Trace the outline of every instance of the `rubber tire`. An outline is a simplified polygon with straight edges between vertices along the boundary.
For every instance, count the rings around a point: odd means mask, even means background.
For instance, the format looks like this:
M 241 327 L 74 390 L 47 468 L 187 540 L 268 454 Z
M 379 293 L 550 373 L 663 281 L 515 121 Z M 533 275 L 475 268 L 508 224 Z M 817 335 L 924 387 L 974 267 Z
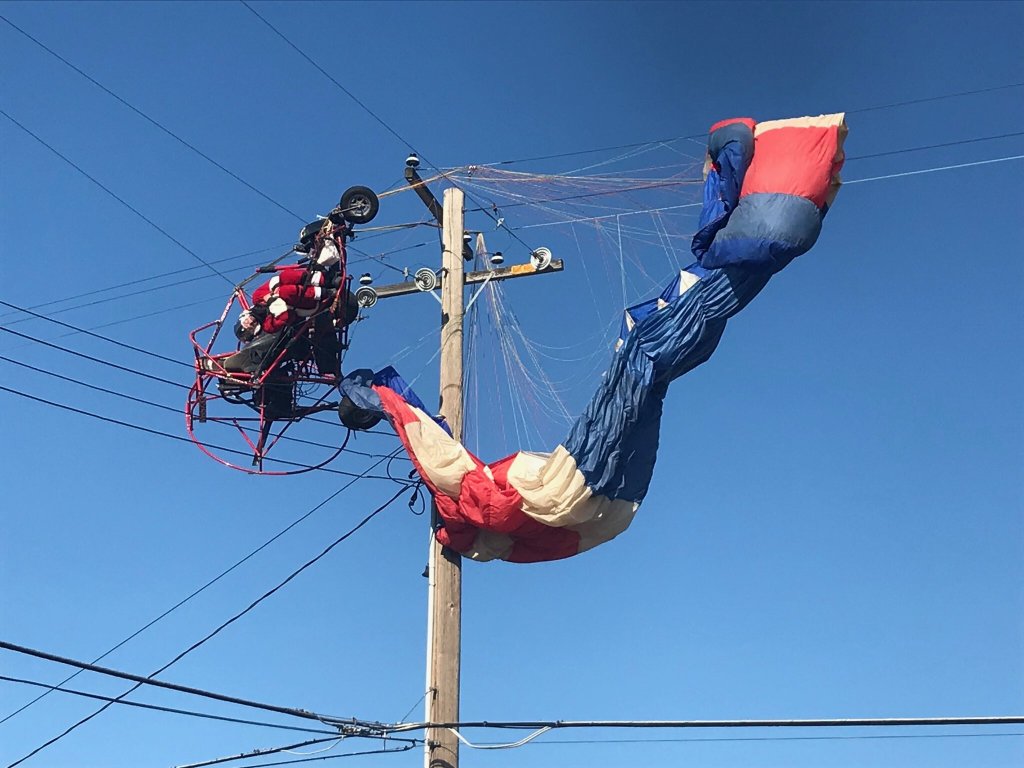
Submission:
M 379 200 L 377 196 L 370 188 L 363 186 L 354 186 L 347 189 L 342 195 L 339 202 L 339 206 L 345 219 L 354 224 L 364 224 L 374 219 L 379 209 Z M 359 210 L 348 210 L 354 205 L 358 206 Z

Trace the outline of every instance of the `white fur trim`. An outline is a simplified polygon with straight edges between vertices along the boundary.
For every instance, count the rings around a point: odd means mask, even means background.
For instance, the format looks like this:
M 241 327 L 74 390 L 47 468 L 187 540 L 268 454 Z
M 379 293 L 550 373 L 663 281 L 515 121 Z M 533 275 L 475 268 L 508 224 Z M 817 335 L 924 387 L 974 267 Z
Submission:
M 273 316 L 277 317 L 283 314 L 289 310 L 288 304 L 282 298 L 276 298 L 268 304 L 268 310 Z
M 329 239 L 324 242 L 323 247 L 318 255 L 316 263 L 323 266 L 329 266 L 340 262 L 340 254 L 337 246 L 333 239 Z

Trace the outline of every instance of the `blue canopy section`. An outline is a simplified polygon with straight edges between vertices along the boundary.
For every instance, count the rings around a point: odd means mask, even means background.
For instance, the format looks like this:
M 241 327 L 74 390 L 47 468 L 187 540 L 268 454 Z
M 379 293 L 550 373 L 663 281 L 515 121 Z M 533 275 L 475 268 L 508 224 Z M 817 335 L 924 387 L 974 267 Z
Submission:
M 367 369 L 357 369 L 347 374 L 339 384 L 339 391 L 344 396 L 348 396 L 358 408 L 371 412 L 383 418 L 385 414 L 379 397 L 372 387 L 374 385 L 385 386 L 397 393 L 409 404 L 428 414 L 432 412 L 393 366 L 389 366 L 377 372 Z M 451 430 L 445 418 L 438 415 L 433 418 L 450 436 Z
M 754 153 L 754 135 L 750 124 L 741 121 L 729 123 L 712 131 L 709 136 L 708 154 L 712 165 L 707 174 L 704 189 L 703 206 L 699 222 L 700 228 L 694 236 L 691 247 L 694 254 L 701 261 L 715 239 L 717 233 L 726 225 L 733 210 L 737 207 L 746 172 Z
M 646 494 L 652 476 L 658 448 L 663 401 L 670 382 L 709 359 L 719 343 L 728 320 L 750 302 L 767 283 L 772 273 L 765 269 L 734 267 L 718 270 L 705 270 L 696 265 L 696 271 L 684 270 L 700 278 L 661 310 L 650 312 L 636 324 L 625 339 L 593 399 L 573 427 L 564 444 L 595 495 L 640 502 Z M 678 278 L 668 288 L 678 291 Z
M 728 225 L 718 232 L 713 244 L 702 257 L 702 265 L 712 268 L 743 264 L 779 271 L 813 246 L 821 232 L 823 213 L 812 201 L 803 197 L 780 193 L 759 193 L 745 196 L 742 204 L 728 217 Z

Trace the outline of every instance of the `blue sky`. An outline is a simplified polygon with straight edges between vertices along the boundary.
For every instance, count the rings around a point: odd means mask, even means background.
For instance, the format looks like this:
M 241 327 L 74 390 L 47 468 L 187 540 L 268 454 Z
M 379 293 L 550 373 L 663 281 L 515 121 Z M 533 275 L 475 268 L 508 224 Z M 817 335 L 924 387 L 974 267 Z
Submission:
M 229 286 L 198 263 L 229 258 L 232 280 L 288 247 L 302 221 L 328 209 L 349 184 L 397 189 L 410 145 L 423 155 L 425 169 L 560 155 L 501 167 L 530 175 L 533 192 L 508 179 L 466 187 L 483 208 L 501 192 L 532 195 L 563 188 L 546 173 L 691 178 L 708 124 L 737 114 L 765 119 L 848 110 L 846 186 L 814 250 L 792 264 L 731 324 L 713 360 L 672 385 L 654 485 L 631 529 L 613 542 L 573 560 L 528 566 L 465 564 L 462 716 L 468 719 L 717 719 L 1006 715 L 1024 712 L 1024 417 L 1022 200 L 1023 137 L 968 141 L 1022 131 L 1021 87 L 929 100 L 1024 82 L 1024 8 L 1012 3 L 430 3 L 256 3 L 253 7 L 374 113 L 375 119 L 239 3 L 4 3 L 1 15 L 282 206 L 271 204 L 114 99 L 6 23 L 0 30 L 0 230 L 6 279 L 0 299 L 189 364 L 188 331 L 220 314 Z M 338 474 L 256 479 L 218 466 L 190 445 L 0 392 L 4 426 L 0 638 L 90 661 L 249 553 L 342 487 Z M 250 613 L 164 673 L 162 679 L 272 703 L 386 722 L 422 716 L 427 523 L 399 502 Z M 564 274 L 505 285 L 501 299 L 537 355 L 509 371 L 489 299 L 481 296 L 466 441 L 486 459 L 556 445 L 587 400 L 610 353 L 622 304 L 651 296 L 683 262 L 696 209 L 575 228 L 531 205 L 502 211 L 517 240 L 477 211 L 466 216 L 512 264 L 542 244 L 567 261 Z M 462 752 L 466 766 L 1014 766 L 1024 762 L 1022 727 L 890 730 L 697 732 L 579 731 L 551 734 L 518 751 Z M 111 363 L 187 385 L 189 369 L 2 308 L 2 326 L 108 362 L 104 365 L 4 332 L 3 387 L 181 437 L 183 389 L 112 368 Z M 364 480 L 345 491 L 237 569 L 102 662 L 140 675 L 152 672 L 285 578 L 395 492 L 389 481 Z M 115 706 L 24 764 L 42 766 L 169 766 L 300 740 L 301 736 Z M 356 328 L 347 367 L 396 365 L 436 402 L 436 303 L 417 296 L 379 304 Z M 91 711 L 94 703 L 55 693 L 0 725 L 0 756 L 11 763 Z M 408 249 L 359 265 L 382 282 L 438 259 L 435 230 L 419 227 L 354 242 L 366 255 Z M 693 184 L 646 195 L 621 194 L 576 210 L 580 218 L 699 201 Z M 55 683 L 65 668 L 3 651 L 1 674 Z M 375 225 L 423 222 L 425 210 L 410 194 L 387 196 Z M 249 712 L 157 691 L 134 693 L 133 700 L 252 718 Z M 35 697 L 29 687 L 0 683 L 0 718 Z M 24 364 L 175 409 L 176 413 L 90 390 Z M 123 684 L 83 674 L 73 687 L 116 696 Z M 378 456 L 395 448 L 393 437 L 360 436 L 353 447 Z M 176 276 L 58 304 L 46 303 L 180 270 Z M 420 751 L 360 759 L 368 764 L 421 765 Z M 346 453 L 332 466 L 358 474 L 375 460 Z

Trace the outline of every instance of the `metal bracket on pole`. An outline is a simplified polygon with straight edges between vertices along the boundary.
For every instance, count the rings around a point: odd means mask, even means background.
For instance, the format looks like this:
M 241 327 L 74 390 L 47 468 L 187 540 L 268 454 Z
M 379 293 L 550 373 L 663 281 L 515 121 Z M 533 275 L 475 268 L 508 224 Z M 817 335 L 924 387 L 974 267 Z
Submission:
M 493 271 L 487 277 L 473 295 L 465 307 L 465 312 L 468 312 L 471 307 L 493 277 Z
M 407 160 L 404 174 L 407 182 L 416 192 L 439 225 L 443 223 L 443 210 L 441 205 L 416 171 L 420 161 L 415 154 L 411 154 Z

